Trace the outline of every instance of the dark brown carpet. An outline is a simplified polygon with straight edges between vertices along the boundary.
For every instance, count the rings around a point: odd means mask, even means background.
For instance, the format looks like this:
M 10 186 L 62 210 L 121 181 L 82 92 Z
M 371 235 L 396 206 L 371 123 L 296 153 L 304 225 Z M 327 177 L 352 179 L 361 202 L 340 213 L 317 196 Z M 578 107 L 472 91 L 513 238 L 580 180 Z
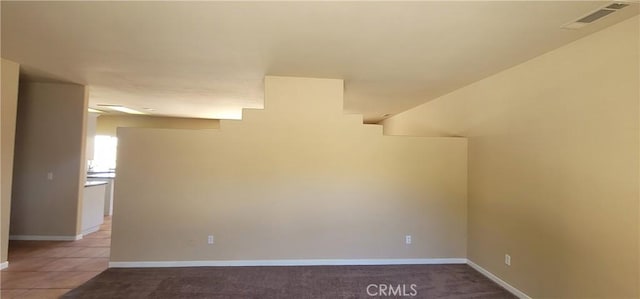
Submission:
M 420 298 L 517 298 L 467 265 L 393 265 L 391 266 L 318 266 L 262 267 L 203 267 L 181 268 L 144 268 L 108 269 L 86 283 L 64 295 L 63 298 L 305 298 L 375 298 L 366 292 L 380 297 L 395 298 L 407 297 Z

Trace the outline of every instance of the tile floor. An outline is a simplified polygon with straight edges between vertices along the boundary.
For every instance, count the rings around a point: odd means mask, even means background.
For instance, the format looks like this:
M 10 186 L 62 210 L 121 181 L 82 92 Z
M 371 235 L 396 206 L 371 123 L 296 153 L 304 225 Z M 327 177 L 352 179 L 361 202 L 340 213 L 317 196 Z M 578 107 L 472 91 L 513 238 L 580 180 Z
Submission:
M 82 239 L 77 241 L 10 241 L 8 255 L 9 267 L 0 272 L 0 287 L 2 299 L 17 298 L 36 298 L 41 299 L 58 298 L 70 290 L 80 285 L 107 269 L 110 252 L 111 226 L 111 217 L 105 217 L 105 221 L 100 230 L 94 233 L 87 235 Z

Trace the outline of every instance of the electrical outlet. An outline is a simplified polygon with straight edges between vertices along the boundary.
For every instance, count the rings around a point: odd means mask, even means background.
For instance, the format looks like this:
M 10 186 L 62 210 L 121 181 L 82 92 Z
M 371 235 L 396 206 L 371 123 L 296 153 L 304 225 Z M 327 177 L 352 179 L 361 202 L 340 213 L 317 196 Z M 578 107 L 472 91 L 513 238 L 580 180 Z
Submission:
M 504 261 L 507 266 L 510 266 L 511 264 L 511 256 L 509 254 L 505 254 L 505 259 Z
M 53 180 L 53 172 L 48 172 L 47 175 L 47 180 Z
M 214 244 L 214 237 L 213 235 L 209 235 L 207 240 L 208 244 Z
M 410 235 L 406 235 L 405 238 L 405 244 L 412 244 L 412 236 Z

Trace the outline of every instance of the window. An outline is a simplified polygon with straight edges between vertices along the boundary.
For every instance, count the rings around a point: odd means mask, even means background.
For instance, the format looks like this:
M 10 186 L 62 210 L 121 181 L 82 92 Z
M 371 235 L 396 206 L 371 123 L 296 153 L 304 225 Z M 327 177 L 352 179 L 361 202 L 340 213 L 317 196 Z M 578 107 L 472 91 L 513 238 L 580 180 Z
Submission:
M 92 163 L 91 171 L 105 171 L 112 170 L 116 168 L 117 145 L 117 138 L 115 137 L 104 135 L 96 135 L 94 141 L 94 159 Z

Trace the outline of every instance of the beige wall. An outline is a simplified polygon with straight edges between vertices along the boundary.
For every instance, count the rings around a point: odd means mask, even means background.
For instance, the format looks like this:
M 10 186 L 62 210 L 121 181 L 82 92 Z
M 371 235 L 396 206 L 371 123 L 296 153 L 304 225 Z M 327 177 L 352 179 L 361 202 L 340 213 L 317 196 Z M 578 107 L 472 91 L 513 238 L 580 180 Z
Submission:
M 69 84 L 45 83 L 21 83 L 19 97 L 13 191 L 11 224 L 10 231 L 12 236 L 74 236 L 80 233 L 79 202 L 84 186 L 84 173 L 85 130 L 87 110 L 87 90 L 84 86 Z M 47 175 L 50 171 L 53 175 L 53 179 L 49 180 Z
M 97 120 L 96 135 L 103 135 L 116 136 L 116 129 L 119 127 L 157 128 L 180 129 L 215 129 L 219 128 L 219 120 L 187 118 L 163 117 L 139 115 L 99 115 Z
M 11 202 L 11 189 L 13 173 L 13 163 L 17 105 L 19 74 L 19 65 L 9 60 L 1 59 L 1 109 L 0 107 L 1 136 L 0 187 L 0 229 L 1 233 L 0 238 L 0 249 L 1 253 L 0 262 L 7 262 L 9 225 Z
M 640 87 L 639 64 L 639 17 L 626 21 L 384 121 L 386 134 L 442 136 L 464 136 L 469 138 L 469 224 L 468 257 L 473 261 L 534 298 L 638 298 L 639 237 L 639 91 Z M 503 263 L 506 252 L 512 256 L 512 264 L 509 268 Z
M 378 125 L 362 125 L 362 116 L 342 115 L 342 80 L 275 77 L 267 77 L 265 85 L 265 110 L 245 110 L 242 121 L 222 121 L 220 130 L 180 130 L 125 128 L 119 130 L 118 174 L 115 193 L 111 261 L 182 261 L 215 260 L 318 259 L 466 258 L 466 138 L 438 138 L 384 137 Z M 413 245 L 405 245 L 405 234 L 413 235 Z M 215 245 L 207 245 L 207 235 L 215 235 Z

